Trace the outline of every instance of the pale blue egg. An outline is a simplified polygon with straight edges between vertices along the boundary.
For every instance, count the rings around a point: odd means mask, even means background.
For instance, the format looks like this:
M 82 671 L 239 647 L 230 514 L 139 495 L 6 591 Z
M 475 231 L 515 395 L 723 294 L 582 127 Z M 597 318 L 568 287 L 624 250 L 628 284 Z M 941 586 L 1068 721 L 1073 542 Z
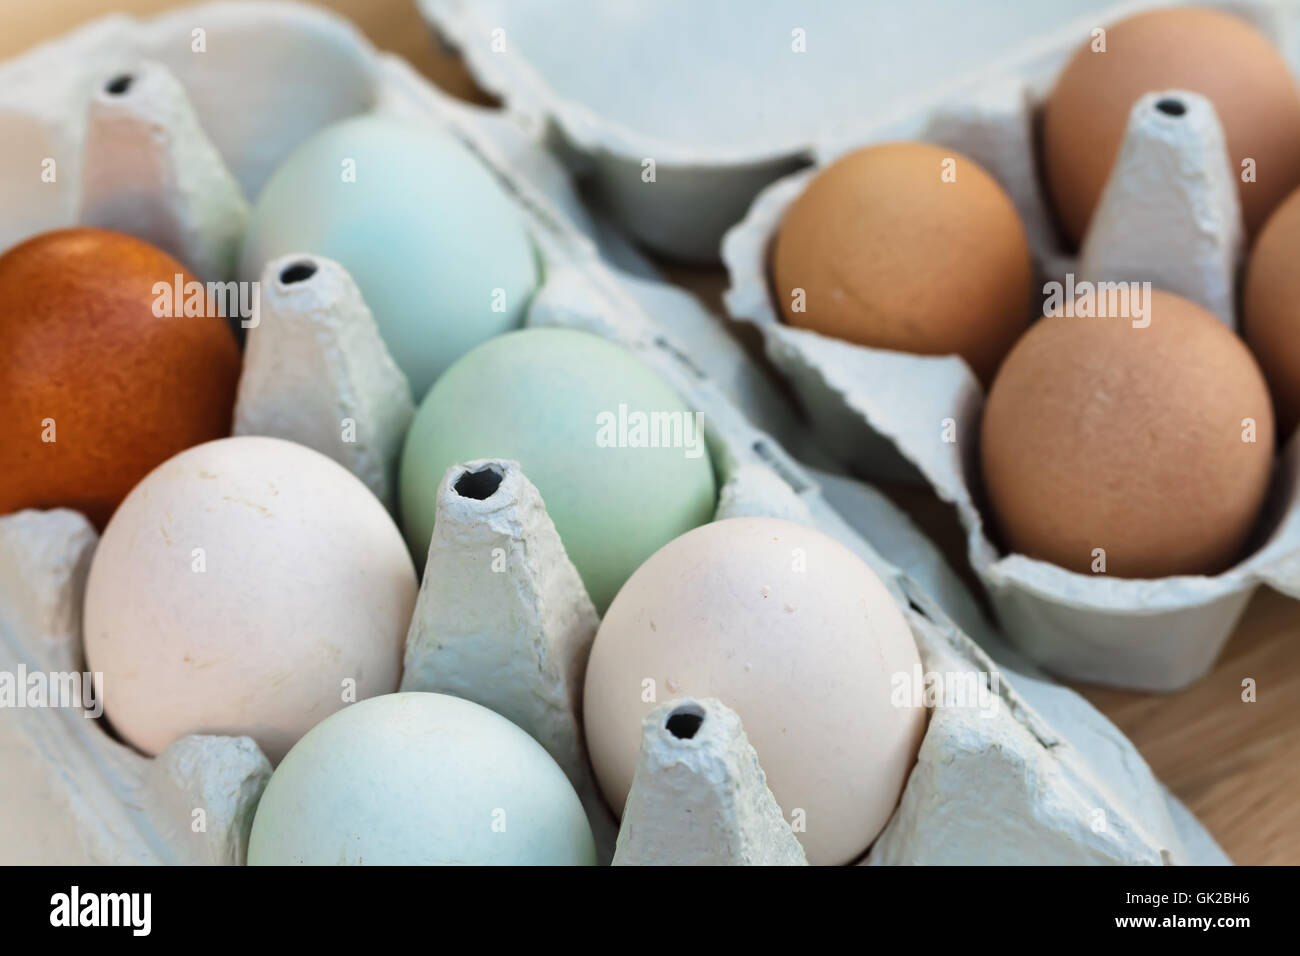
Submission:
M 582 805 L 566 775 L 539 743 L 507 719 L 476 703 L 442 694 L 407 692 L 375 697 L 352 704 L 319 723 L 294 746 L 275 771 L 259 803 L 250 836 L 249 865 L 594 865 L 594 839 Z
M 477 344 L 519 326 L 538 279 L 537 259 L 518 210 L 497 181 L 469 151 L 450 136 L 382 115 L 368 114 L 330 125 L 299 146 L 273 174 L 256 202 L 241 257 L 241 279 L 258 280 L 267 261 L 294 252 L 317 254 L 340 262 L 356 281 L 397 364 L 407 376 L 417 402 L 444 369 Z

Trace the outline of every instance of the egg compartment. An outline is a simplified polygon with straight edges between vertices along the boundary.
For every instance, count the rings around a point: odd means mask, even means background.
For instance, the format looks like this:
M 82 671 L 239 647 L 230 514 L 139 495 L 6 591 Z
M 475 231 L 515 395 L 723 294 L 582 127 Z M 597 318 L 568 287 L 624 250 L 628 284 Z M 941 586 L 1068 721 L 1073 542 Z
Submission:
M 579 716 L 582 669 L 599 621 L 536 491 L 512 461 L 485 460 L 451 468 L 440 487 L 437 525 L 408 638 L 401 689 L 447 692 L 485 704 L 530 731 L 565 769 L 588 811 L 603 859 L 626 865 L 703 863 L 788 864 L 803 862 L 802 849 L 769 791 L 737 717 L 717 701 L 669 701 L 647 717 L 639 767 L 620 828 L 601 801 L 585 757 Z M 768 513 L 820 526 L 850 546 L 882 575 L 904 609 L 927 671 L 982 675 L 997 709 L 936 708 L 899 806 L 864 863 L 1224 863 L 1228 860 L 1180 803 L 1167 794 L 1118 730 L 1071 691 L 994 665 L 905 574 L 892 567 L 821 503 L 810 485 L 800 495 L 762 465 L 737 466 L 723 489 L 717 518 Z M 14 844 L 33 861 L 116 863 L 243 863 L 255 807 L 272 768 L 249 737 L 187 736 L 151 761 L 119 743 L 76 710 L 18 710 L 18 725 L 0 724 L 0 753 L 30 786 L 9 791 L 4 818 L 25 832 Z M 0 648 L 32 670 L 79 671 L 80 595 L 96 535 L 80 513 L 58 510 L 0 517 Z M 670 726 L 686 709 L 706 728 L 699 740 Z M 1068 740 L 1053 725 L 1072 728 Z M 494 567 L 499 550 L 506 573 Z
M 725 298 L 730 314 L 760 328 L 769 356 L 787 376 L 828 449 L 863 475 L 928 482 L 940 499 L 954 506 L 966 532 L 968 558 L 986 588 L 1004 632 L 1037 663 L 1067 679 L 1145 690 L 1174 691 L 1202 677 L 1212 666 L 1255 588 L 1263 584 L 1300 598 L 1300 442 L 1291 439 L 1277 458 L 1269 504 L 1258 524 L 1249 555 L 1221 575 L 1129 580 L 1081 574 L 999 549 L 983 517 L 978 446 L 984 391 L 960 357 L 924 356 L 864 347 L 788 326 L 780 320 L 768 275 L 768 249 L 786 209 L 798 198 L 816 170 L 807 170 L 773 183 L 758 196 L 744 220 L 727 233 L 722 250 L 732 284 Z M 1073 274 L 1078 281 L 1147 280 L 1198 303 L 1235 328 L 1234 290 L 1243 247 L 1238 199 L 1220 124 L 1208 99 L 1184 90 L 1154 91 L 1134 104 L 1120 152 L 1078 257 L 1064 253 L 1039 190 L 1034 143 L 1035 111 L 1061 67 L 1093 25 L 1117 21 L 1150 5 L 1137 3 L 1079 22 L 1033 52 L 1010 74 L 996 77 L 945 105 L 869 131 L 823 151 L 822 164 L 867 143 L 915 138 L 955 149 L 984 166 L 1008 192 L 1025 224 L 1040 283 Z M 1252 22 L 1274 40 L 1293 67 L 1299 64 L 1300 7 L 1254 0 L 1215 5 Z
M 21 704 L 0 711 L 0 762 L 7 782 L 0 800 L 0 832 L 6 864 L 49 865 L 235 864 L 244 862 L 254 810 L 273 768 L 254 742 L 246 737 L 186 736 L 151 760 L 119 742 L 81 709 L 28 707 Z M 90 559 L 99 537 L 81 513 L 60 509 L 42 512 L 30 510 L 0 517 L 0 670 L 14 676 L 19 695 L 28 693 L 18 679 L 25 674 L 83 674 L 85 667 L 81 641 L 81 605 Z M 101 688 L 81 694 L 91 713 Z
M 868 562 L 906 613 L 926 665 L 1001 675 L 995 716 L 936 708 L 898 810 L 871 850 L 870 861 L 948 861 L 993 855 L 985 830 L 967 824 L 996 814 L 1002 860 L 1226 863 L 1201 826 L 1164 790 L 1123 735 L 1077 695 L 1032 676 L 1030 666 L 997 667 L 953 621 L 955 615 L 990 648 L 998 646 L 965 591 L 928 542 L 888 502 L 864 484 L 802 469 L 769 436 L 753 428 L 722 390 L 750 380 L 705 313 L 690 314 L 678 294 L 615 274 L 562 211 L 569 198 L 537 146 L 496 117 L 450 101 L 393 57 L 376 58 L 336 20 L 311 9 L 274 4 L 212 4 L 135 27 L 120 17 L 102 21 L 0 68 L 11 96 L 26 86 L 30 105 L 17 123 L 48 116 L 46 141 L 91 142 L 73 131 L 106 81 L 140 65 L 104 51 L 126 36 L 153 37 L 163 23 L 184 37 L 198 20 L 242 50 L 270 23 L 296 51 L 312 47 L 315 38 L 358 53 L 360 70 L 373 69 L 373 105 L 417 122 L 434 123 L 469 146 L 516 198 L 545 267 L 545 281 L 529 307 L 528 324 L 583 328 L 621 342 L 663 375 L 708 420 L 710 449 L 722 481 L 717 517 L 764 513 L 818 526 Z M 608 852 L 613 820 L 596 813 L 577 720 L 579 674 L 598 621 L 534 489 L 510 462 L 458 465 L 444 481 L 430 561 L 441 573 L 425 577 L 408 638 L 404 688 L 444 688 L 483 700 L 526 726 L 571 774 Z M 248 738 L 187 736 L 150 761 L 125 747 L 75 709 L 16 709 L 0 723 L 0 750 L 7 773 L 25 784 L 4 793 L 5 846 L 22 859 L 65 862 L 242 862 L 252 815 L 270 766 Z M 351 279 L 334 263 L 305 253 L 269 265 L 262 311 L 249 337 L 235 430 L 273 433 L 311 445 L 342 462 L 390 501 L 392 468 L 410 407 L 398 399 L 400 378 Z M 79 514 L 58 510 L 0 517 L 0 661 L 10 673 L 78 669 L 81 591 L 96 534 Z M 225 157 L 220 148 L 182 148 L 168 134 L 170 121 L 192 130 L 164 72 L 126 74 L 161 81 L 135 91 L 163 90 L 161 122 L 121 126 L 152 167 L 175 172 L 143 186 L 139 201 L 160 211 L 154 223 L 216 223 L 173 233 L 218 249 L 224 216 L 195 213 L 194 196 L 173 182 L 223 182 L 219 173 L 194 168 Z M 760 822 L 729 817 L 735 840 L 714 850 L 717 861 L 788 861 L 790 847 L 738 736 L 739 727 L 718 704 L 697 702 L 724 732 L 704 736 L 733 756 L 734 786 L 717 806 L 767 808 Z M 637 781 L 637 810 L 624 820 L 626 862 L 637 858 L 633 829 L 680 834 L 680 842 L 655 837 L 663 862 L 697 859 L 698 836 L 682 831 L 664 773 L 650 772 Z M 340 449 L 336 424 L 347 410 L 372 423 L 366 448 Z M 79 207 L 77 196 L 28 221 L 29 231 L 66 225 Z M 73 89 L 81 93 L 46 114 L 32 107 L 42 95 Z M 507 574 L 492 573 L 482 547 L 494 541 L 507 554 Z M 79 79 L 54 88 L 43 81 L 50 72 Z M 645 752 L 664 736 L 652 723 Z M 724 383 L 702 369 L 729 369 Z M 265 117 L 243 117 L 255 129 Z

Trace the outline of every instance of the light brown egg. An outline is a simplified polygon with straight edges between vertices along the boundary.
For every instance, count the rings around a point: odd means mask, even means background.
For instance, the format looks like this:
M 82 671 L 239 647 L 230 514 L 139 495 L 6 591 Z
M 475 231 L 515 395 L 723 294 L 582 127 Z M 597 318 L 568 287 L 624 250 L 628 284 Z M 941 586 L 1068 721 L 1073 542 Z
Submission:
M 871 146 L 848 154 L 818 173 L 787 212 L 775 240 L 772 261 L 774 290 L 786 323 L 858 344 L 920 354 L 959 354 L 985 384 L 1032 316 L 1031 263 L 1025 232 L 1013 203 L 994 179 L 975 162 L 949 149 L 923 143 L 905 142 Z
M 1267 38 L 1247 22 L 1227 13 L 1197 8 L 1171 8 L 1139 14 L 1107 28 L 1104 52 L 1094 52 L 1092 39 L 1083 44 L 1061 73 L 1044 109 L 1042 133 L 1043 167 L 1059 223 L 1068 241 L 1077 245 L 1082 239 L 1118 153 L 1133 103 L 1148 92 L 1177 89 L 1201 93 L 1213 103 L 1224 130 L 1249 234 L 1255 235 L 1271 211 L 1300 181 L 1300 90 L 1282 58 Z M 1255 182 L 1241 182 L 1242 161 L 1248 158 L 1255 160 Z
M 1251 254 L 1244 285 L 1243 308 L 1243 333 L 1261 366 L 1273 397 L 1279 437 L 1285 442 L 1300 421 L 1300 192 L 1298 188 L 1271 216 L 1260 235 Z
M 1274 458 L 1274 419 L 1267 388 L 1258 366 L 1242 341 L 1208 311 L 1171 293 L 1153 292 L 1149 301 L 1150 326 L 1137 328 L 1129 318 L 1050 317 L 1039 321 L 1010 352 L 991 389 L 982 421 L 981 454 L 986 491 L 1006 545 L 1012 551 L 1088 574 L 1099 571 L 1097 549 L 1104 550 L 1105 572 L 1121 579 L 1220 573 L 1239 559 L 1265 500 Z

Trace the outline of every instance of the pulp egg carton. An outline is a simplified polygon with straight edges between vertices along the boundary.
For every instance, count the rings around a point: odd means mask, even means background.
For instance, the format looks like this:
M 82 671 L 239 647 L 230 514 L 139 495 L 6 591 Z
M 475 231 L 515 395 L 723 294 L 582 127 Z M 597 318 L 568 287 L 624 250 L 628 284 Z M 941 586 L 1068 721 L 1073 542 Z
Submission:
M 767 255 L 784 214 L 817 172 L 813 168 L 781 179 L 761 191 L 744 219 L 725 236 L 723 254 L 732 284 L 725 298 L 729 313 L 760 328 L 769 355 L 789 379 L 828 448 L 862 474 L 927 481 L 941 499 L 954 505 L 965 529 L 969 561 L 987 589 L 1005 633 L 1037 662 L 1066 679 L 1165 692 L 1185 686 L 1208 673 L 1254 590 L 1263 583 L 1300 598 L 1300 437 L 1282 448 L 1269 499 L 1248 556 L 1220 575 L 1128 580 L 1077 573 L 1023 555 L 1002 553 L 991 538 L 980 503 L 978 436 L 985 392 L 966 365 L 956 356 L 921 356 L 856 345 L 783 324 L 769 279 Z M 1010 70 L 944 103 L 859 134 L 818 155 L 820 165 L 867 143 L 916 138 L 949 147 L 981 163 L 1010 194 L 1026 226 L 1040 282 L 1145 280 L 1197 302 L 1235 329 L 1235 281 L 1244 251 L 1235 178 L 1215 109 L 1204 97 L 1183 90 L 1153 91 L 1135 103 L 1115 165 L 1077 258 L 1059 246 L 1035 173 L 1034 113 L 1063 65 L 1097 25 L 1114 23 L 1150 4 L 1119 7 L 1076 23 L 1037 45 Z M 1218 5 L 1254 23 L 1276 42 L 1293 67 L 1300 67 L 1300 6 L 1256 0 Z M 1166 100 L 1177 100 L 1185 109 L 1168 111 Z
M 622 229 L 656 251 L 678 259 L 715 262 L 724 230 L 741 218 L 756 193 L 772 180 L 807 165 L 817 154 L 819 143 L 870 118 L 899 115 L 963 83 L 1013 46 L 1109 0 L 1054 0 L 1050 3 L 972 4 L 965 0 L 919 0 L 887 9 L 854 0 L 711 0 L 662 0 L 650 5 L 598 0 L 416 0 L 439 34 L 462 54 L 480 84 L 542 131 L 575 171 L 590 179 L 595 193 Z
M 543 151 L 508 119 L 450 101 L 395 57 L 378 55 L 346 24 L 313 8 L 275 3 L 215 3 L 140 22 L 118 17 L 101 20 L 0 67 L 0 133 L 19 159 L 0 182 L 6 208 L 24 209 L 22 222 L 6 221 L 6 246 L 25 234 L 95 218 L 222 269 L 251 195 L 283 154 L 317 126 L 370 107 L 439 129 L 472 149 L 513 199 L 537 248 L 545 277 L 530 306 L 527 323 L 585 329 L 620 342 L 657 370 L 707 419 L 709 448 L 721 479 L 717 518 L 769 514 L 815 526 L 847 545 L 880 576 L 910 624 L 927 671 L 974 675 L 984 692 L 979 707 L 936 707 L 897 809 L 864 861 L 874 863 L 1227 863 L 1213 839 L 1156 778 L 1121 732 L 1076 694 L 1045 679 L 990 633 L 973 600 L 929 543 L 884 498 L 862 482 L 801 467 L 738 409 L 764 406 L 739 349 L 678 292 L 615 272 L 569 216 L 574 197 Z M 402 689 L 446 692 L 475 699 L 533 733 L 565 770 L 587 807 L 603 858 L 618 863 L 800 863 L 804 856 L 735 714 L 713 699 L 668 701 L 647 717 L 638 769 L 621 828 L 597 796 L 580 726 L 581 675 L 599 620 L 537 492 L 515 461 L 496 459 L 457 464 L 442 478 L 427 565 L 406 643 Z M 249 737 L 187 735 L 153 759 L 134 753 L 78 708 L 0 707 L 0 761 L 11 784 L 0 795 L 0 842 L 10 863 L 243 863 L 253 814 L 272 767 Z M 268 264 L 259 311 L 249 329 L 233 427 L 237 434 L 269 434 L 307 444 L 347 466 L 389 504 L 404 429 L 412 413 L 410 395 L 355 284 L 340 265 L 305 250 Z M 80 513 L 57 509 L 0 516 L 0 670 L 9 675 L 81 672 L 81 600 L 97 536 Z M 47 151 L 62 171 L 57 188 L 15 207 L 8 199 L 25 195 Z M 187 46 L 201 26 L 210 52 L 167 62 L 174 45 Z M 337 423 L 357 420 L 366 441 L 344 446 Z M 507 573 L 491 570 L 498 548 Z

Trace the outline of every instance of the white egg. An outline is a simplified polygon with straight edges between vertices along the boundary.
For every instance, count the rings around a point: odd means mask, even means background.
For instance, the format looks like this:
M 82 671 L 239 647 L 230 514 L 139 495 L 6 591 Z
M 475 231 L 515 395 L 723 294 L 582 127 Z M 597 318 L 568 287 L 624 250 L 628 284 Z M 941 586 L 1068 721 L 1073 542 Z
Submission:
M 814 864 L 847 864 L 864 852 L 891 817 L 915 760 L 927 721 L 922 702 L 897 698 L 893 689 L 920 669 L 920 657 L 907 623 L 884 584 L 857 555 L 819 531 L 781 519 L 750 517 L 713 522 L 674 539 L 645 562 L 620 590 L 601 623 L 587 666 L 584 701 L 585 733 L 592 761 L 607 802 L 620 812 L 633 782 L 645 714 L 658 704 L 680 697 L 716 697 L 739 715 L 775 797 Z
M 401 534 L 384 508 L 358 478 L 325 456 L 303 446 L 273 438 L 235 437 L 195 446 L 159 465 L 129 493 L 107 526 L 91 563 L 84 610 L 84 639 L 89 670 L 103 673 L 105 710 L 113 727 L 128 742 L 151 756 L 186 734 L 249 735 L 274 763 L 311 727 L 352 700 L 393 692 L 399 683 L 404 640 L 417 592 L 416 574 Z

